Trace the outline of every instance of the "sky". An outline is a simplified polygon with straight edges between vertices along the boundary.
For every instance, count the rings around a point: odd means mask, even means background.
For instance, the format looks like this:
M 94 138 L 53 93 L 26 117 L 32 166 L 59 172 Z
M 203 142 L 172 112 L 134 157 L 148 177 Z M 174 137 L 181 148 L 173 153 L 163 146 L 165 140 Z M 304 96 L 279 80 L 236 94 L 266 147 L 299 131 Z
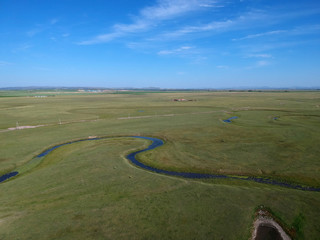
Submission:
M 271 87 L 275 88 L 320 87 L 320 0 L 126 0 L 0 0 L 0 87 L 50 86 L 55 87 L 94 87 L 117 88 L 133 87 L 138 88 L 154 87 L 167 88 L 248 88 Z

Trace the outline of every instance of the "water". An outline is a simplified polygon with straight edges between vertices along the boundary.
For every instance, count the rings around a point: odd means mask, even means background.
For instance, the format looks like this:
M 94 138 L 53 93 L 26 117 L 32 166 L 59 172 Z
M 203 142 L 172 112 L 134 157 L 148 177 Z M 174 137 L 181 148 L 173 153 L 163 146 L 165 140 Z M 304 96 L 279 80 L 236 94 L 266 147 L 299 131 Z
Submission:
M 211 174 L 198 173 L 186 172 L 182 172 L 170 171 L 162 169 L 155 168 L 144 164 L 136 159 L 136 156 L 140 153 L 154 149 L 163 145 L 165 143 L 160 139 L 150 137 L 136 136 L 128 136 L 134 138 L 138 138 L 152 141 L 151 145 L 146 148 L 142 150 L 136 151 L 129 154 L 126 157 L 131 163 L 141 168 L 149 171 L 172 176 L 195 179 L 211 179 L 215 178 L 232 179 L 246 181 L 253 181 L 258 183 L 274 185 L 289 188 L 300 190 L 309 191 L 313 191 L 320 192 L 320 188 L 311 187 L 288 183 L 266 178 L 256 177 L 234 176 L 223 175 Z M 88 139 L 78 140 L 58 145 L 46 150 L 38 155 L 37 158 L 40 158 L 45 156 L 54 150 L 62 146 L 84 141 L 89 141 L 100 140 L 104 138 L 92 138 Z M 4 175 L 0 177 L 0 182 L 4 181 L 11 177 L 16 176 L 19 172 L 13 172 Z M 237 118 L 236 116 L 231 119 Z
M 202 179 L 219 178 L 230 179 L 252 181 L 259 183 L 274 185 L 301 190 L 308 191 L 315 191 L 320 192 L 320 188 L 317 188 L 292 184 L 271 179 L 255 177 L 241 177 L 224 175 L 210 174 L 197 173 L 187 172 L 181 172 L 169 171 L 152 167 L 140 162 L 136 159 L 136 155 L 143 152 L 154 149 L 163 145 L 164 144 L 162 140 L 156 138 L 137 136 L 132 136 L 135 138 L 139 138 L 153 141 L 151 145 L 147 148 L 136 152 L 130 153 L 126 158 L 135 165 L 149 171 L 174 176 L 185 177 L 183 178 Z
M 8 173 L 1 176 L 0 177 L 0 182 L 2 182 L 8 179 L 17 175 L 18 175 L 18 172 L 16 171 L 14 172 Z
M 257 237 L 256 235 L 255 240 L 283 240 L 283 239 L 277 229 L 273 228 L 274 227 L 264 226 L 259 226 L 257 230 Z
M 235 117 L 231 117 L 225 120 L 222 120 L 227 123 L 231 123 L 231 120 L 235 119 L 239 119 L 238 118 L 237 116 L 233 116 Z

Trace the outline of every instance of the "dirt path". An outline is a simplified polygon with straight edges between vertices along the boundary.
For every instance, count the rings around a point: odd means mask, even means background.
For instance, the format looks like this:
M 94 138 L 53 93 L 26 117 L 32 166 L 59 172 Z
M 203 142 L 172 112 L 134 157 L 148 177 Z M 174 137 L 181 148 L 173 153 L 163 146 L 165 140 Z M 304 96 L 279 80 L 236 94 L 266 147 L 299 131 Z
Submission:
M 164 117 L 169 117 L 178 116 L 189 115 L 204 114 L 208 114 L 220 112 L 226 112 L 224 111 L 218 110 L 220 111 L 215 111 L 199 112 L 186 113 L 174 114 L 168 114 L 156 115 L 158 114 L 152 115 L 136 116 L 122 117 L 118 118 L 119 120 L 128 119 L 138 119 L 147 118 Z
M 19 130 L 27 129 L 31 129 L 41 127 L 52 126 L 59 125 L 63 125 L 75 123 L 88 122 L 94 122 L 98 120 L 96 119 L 94 120 L 82 120 L 66 122 L 63 122 L 55 124 L 47 124 L 37 125 L 25 126 L 21 126 L 13 127 L 5 129 L 0 130 L 0 133 L 12 131 Z

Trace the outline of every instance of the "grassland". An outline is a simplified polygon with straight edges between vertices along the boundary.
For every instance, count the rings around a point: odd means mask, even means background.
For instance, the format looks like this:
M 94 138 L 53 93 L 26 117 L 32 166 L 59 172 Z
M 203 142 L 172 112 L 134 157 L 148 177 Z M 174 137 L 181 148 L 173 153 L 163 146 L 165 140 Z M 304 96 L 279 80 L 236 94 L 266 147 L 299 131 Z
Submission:
M 121 94 L 61 94 L 54 97 L 38 98 L 7 92 L 0 99 L 0 131 L 17 126 L 27 126 L 46 125 L 38 128 L 0 132 L 0 174 L 17 169 L 22 173 L 17 178 L 0 184 L 0 239 L 202 239 L 249 239 L 255 208 L 261 205 L 268 207 L 289 227 L 300 221 L 295 239 L 318 239 L 320 232 L 320 193 L 300 191 L 250 182 L 227 180 L 194 181 L 153 174 L 130 165 L 124 157 L 128 151 L 147 145 L 146 141 L 139 139 L 113 138 L 92 142 L 83 142 L 61 147 L 42 159 L 38 166 L 30 165 L 30 161 L 37 154 L 49 147 L 72 140 L 86 138 L 90 136 L 123 136 L 140 135 L 160 137 L 167 142 L 164 146 L 139 156 L 140 160 L 152 166 L 170 170 L 228 174 L 265 177 L 312 186 L 320 187 L 320 151 L 317 143 L 320 142 L 320 92 L 250 92 L 192 92 Z M 232 116 L 240 117 L 229 124 L 221 121 Z M 174 102 L 174 98 L 192 99 L 196 101 Z

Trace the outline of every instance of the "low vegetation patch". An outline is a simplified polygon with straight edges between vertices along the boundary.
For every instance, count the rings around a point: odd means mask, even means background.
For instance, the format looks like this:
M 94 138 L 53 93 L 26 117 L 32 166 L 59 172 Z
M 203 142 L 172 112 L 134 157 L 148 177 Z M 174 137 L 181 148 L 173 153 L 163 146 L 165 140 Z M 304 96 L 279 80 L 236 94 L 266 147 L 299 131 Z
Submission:
M 0 239 L 203 239 L 249 239 L 251 235 L 253 212 L 256 206 L 263 205 L 269 207 L 273 217 L 293 239 L 317 239 L 320 234 L 318 209 L 320 209 L 319 193 L 294 190 L 271 185 L 252 182 L 221 179 L 201 180 L 174 178 L 148 172 L 130 165 L 124 157 L 129 150 L 143 148 L 149 143 L 144 140 L 124 138 L 79 142 L 56 149 L 38 162 L 29 162 L 44 149 L 75 139 L 86 139 L 98 136 L 156 136 L 167 141 L 163 147 L 139 155 L 139 160 L 153 167 L 181 172 L 214 173 L 241 176 L 251 176 L 281 180 L 316 187 L 320 187 L 319 164 L 319 149 L 316 143 L 320 141 L 319 109 L 317 101 L 320 92 L 250 92 L 181 92 L 151 93 L 145 92 L 141 94 L 77 94 L 56 94 L 50 98 L 33 98 L 21 93 L 19 97 L 0 97 L 1 113 L 0 130 L 22 126 L 45 126 L 0 132 L 0 157 L 0 175 L 19 169 L 26 174 L 0 184 L 0 219 L 11 219 L 0 223 Z M 197 101 L 173 102 L 174 98 L 197 99 Z M 234 116 L 239 116 L 228 124 L 221 121 Z

